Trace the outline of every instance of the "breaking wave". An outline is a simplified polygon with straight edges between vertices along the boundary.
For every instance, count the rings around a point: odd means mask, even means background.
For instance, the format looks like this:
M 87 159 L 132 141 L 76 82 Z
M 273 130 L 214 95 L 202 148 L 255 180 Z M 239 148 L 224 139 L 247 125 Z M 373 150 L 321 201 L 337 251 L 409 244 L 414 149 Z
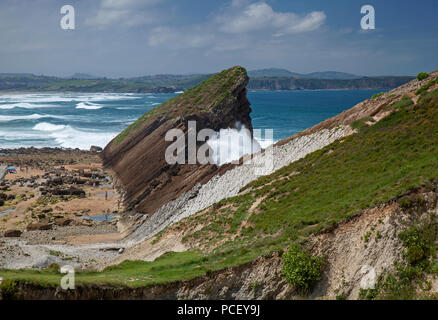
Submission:
M 53 105 L 34 104 L 32 103 L 13 103 L 9 104 L 4 104 L 0 105 L 0 109 L 7 110 L 16 109 L 14 108 L 30 109 L 45 108 L 49 107 L 53 107 Z
M 64 129 L 67 126 L 63 125 L 55 125 L 50 123 L 42 122 L 43 123 L 39 123 L 33 127 L 33 130 L 44 131 L 55 131 Z
M 100 109 L 104 106 L 101 105 L 88 102 L 81 102 L 76 105 L 76 109 L 96 110 Z
M 18 115 L 9 116 L 7 115 L 0 115 L 0 121 L 2 122 L 18 120 L 35 120 L 43 118 L 56 118 L 60 119 L 65 118 L 61 116 L 47 115 L 37 114 L 33 114 L 31 115 L 22 115 L 24 116 Z
M 256 153 L 274 143 L 270 139 L 262 140 L 253 139 L 250 131 L 243 125 L 239 123 L 236 123 L 236 129 L 233 128 L 223 129 L 216 133 L 216 136 L 206 141 L 212 152 L 212 159 L 217 165 L 221 165 L 239 160 L 242 156 Z
M 71 148 L 88 149 L 92 146 L 98 146 L 104 148 L 118 133 L 114 133 L 91 131 L 84 131 L 77 129 L 71 127 L 71 126 L 67 126 L 61 130 L 53 131 L 50 135 L 51 138 L 54 138 L 57 143 L 62 147 L 67 148 Z

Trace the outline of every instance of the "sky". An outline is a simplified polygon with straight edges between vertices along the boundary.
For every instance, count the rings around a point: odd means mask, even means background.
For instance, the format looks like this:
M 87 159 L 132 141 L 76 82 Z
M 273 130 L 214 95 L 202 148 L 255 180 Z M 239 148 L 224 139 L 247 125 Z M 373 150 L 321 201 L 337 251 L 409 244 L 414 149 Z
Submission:
M 29 73 L 60 76 L 69 76 L 75 73 L 83 73 L 114 78 L 158 74 L 179 74 L 212 73 L 238 64 L 250 70 L 266 68 L 284 68 L 294 72 L 305 73 L 320 71 L 339 71 L 362 75 L 414 75 L 420 72 L 438 69 L 438 18 L 438 0 L 265 0 L 28 0 L 1 0 L 0 5 L 0 73 Z M 372 5 L 375 10 L 375 30 L 362 30 L 360 22 L 364 14 L 360 13 L 362 5 Z M 75 13 L 75 30 L 65 30 L 61 28 L 61 8 L 65 5 L 73 6 Z

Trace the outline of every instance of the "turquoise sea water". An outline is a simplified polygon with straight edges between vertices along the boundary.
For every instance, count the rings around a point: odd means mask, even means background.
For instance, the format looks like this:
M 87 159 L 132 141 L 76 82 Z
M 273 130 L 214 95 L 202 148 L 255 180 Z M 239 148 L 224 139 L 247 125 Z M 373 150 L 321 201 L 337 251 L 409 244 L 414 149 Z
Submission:
M 97 94 L 36 94 L 0 95 L 0 148 L 39 147 L 43 146 L 87 149 L 92 145 L 104 147 L 109 141 L 136 119 L 149 110 L 177 94 L 116 94 L 101 93 Z M 370 97 L 379 90 L 341 90 L 339 91 L 249 91 L 248 98 L 251 102 L 253 127 L 257 129 L 274 129 L 274 140 L 283 139 L 318 123 L 341 112 Z

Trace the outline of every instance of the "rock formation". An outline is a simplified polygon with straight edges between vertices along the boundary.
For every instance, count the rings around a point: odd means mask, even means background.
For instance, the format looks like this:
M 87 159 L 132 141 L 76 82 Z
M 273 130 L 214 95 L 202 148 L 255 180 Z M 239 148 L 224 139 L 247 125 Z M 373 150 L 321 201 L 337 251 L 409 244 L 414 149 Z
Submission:
M 248 82 L 248 76 L 244 68 L 236 66 L 213 76 L 197 86 L 176 97 L 165 102 L 144 115 L 108 144 L 102 154 L 105 167 L 111 169 L 115 174 L 118 186 L 122 188 L 125 194 L 124 202 L 129 212 L 137 214 L 143 214 L 151 215 L 164 204 L 175 199 L 181 194 L 191 189 L 197 183 L 205 183 L 219 171 L 217 165 L 181 164 L 168 165 L 165 158 L 165 151 L 172 142 L 165 142 L 165 134 L 172 129 L 181 129 L 187 138 L 189 121 L 196 121 L 196 132 L 206 128 L 218 131 L 222 128 L 235 128 L 238 121 L 252 132 L 252 126 L 250 116 L 250 104 L 246 97 L 246 86 Z M 202 144 L 198 142 L 197 149 Z M 220 170 L 226 170 L 224 165 Z M 187 157 L 187 147 L 185 151 Z

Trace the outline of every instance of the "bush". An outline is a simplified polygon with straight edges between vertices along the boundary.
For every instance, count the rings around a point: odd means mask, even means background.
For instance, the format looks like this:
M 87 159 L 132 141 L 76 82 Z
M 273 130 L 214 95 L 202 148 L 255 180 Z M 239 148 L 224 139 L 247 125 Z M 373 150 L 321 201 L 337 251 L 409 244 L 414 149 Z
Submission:
M 425 72 L 422 72 L 418 74 L 417 77 L 418 80 L 421 81 L 429 77 L 429 74 Z
M 2 281 L 2 283 L 0 285 L 0 292 L 3 300 L 11 300 L 17 297 L 18 293 L 18 288 L 16 282 L 12 280 L 6 279 Z
M 312 288 L 315 283 L 321 279 L 322 267 L 325 261 L 321 258 L 312 256 L 297 244 L 293 244 L 289 249 L 287 253 L 282 256 L 283 264 L 282 274 L 285 276 L 290 285 L 291 285 L 302 291 L 307 292 Z
M 432 224 L 424 226 L 412 226 L 408 229 L 400 233 L 399 237 L 403 243 L 407 250 L 406 251 L 407 262 L 411 265 L 415 265 L 423 260 L 425 263 L 425 265 L 428 265 L 428 259 L 433 249 L 436 238 L 437 227 Z
M 60 266 L 56 263 L 51 263 L 48 267 L 43 270 L 50 271 L 57 273 L 60 271 Z

